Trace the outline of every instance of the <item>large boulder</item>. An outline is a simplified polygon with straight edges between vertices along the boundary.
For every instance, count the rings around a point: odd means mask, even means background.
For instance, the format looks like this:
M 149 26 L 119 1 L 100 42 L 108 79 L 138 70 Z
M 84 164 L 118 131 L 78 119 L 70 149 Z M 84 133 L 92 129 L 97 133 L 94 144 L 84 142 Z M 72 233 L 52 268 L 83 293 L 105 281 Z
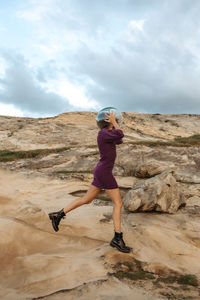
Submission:
M 163 172 L 168 171 L 173 169 L 174 165 L 167 165 L 161 162 L 155 160 L 151 160 L 146 162 L 138 164 L 135 169 L 134 172 L 136 177 L 143 178 L 149 178 L 162 173 Z
M 124 208 L 129 211 L 155 211 L 173 213 L 177 211 L 180 206 L 185 205 L 184 197 L 182 193 L 179 189 L 178 185 L 174 176 L 172 172 L 163 172 L 161 174 L 149 179 L 138 181 L 133 188 L 126 193 L 123 199 L 124 201 Z

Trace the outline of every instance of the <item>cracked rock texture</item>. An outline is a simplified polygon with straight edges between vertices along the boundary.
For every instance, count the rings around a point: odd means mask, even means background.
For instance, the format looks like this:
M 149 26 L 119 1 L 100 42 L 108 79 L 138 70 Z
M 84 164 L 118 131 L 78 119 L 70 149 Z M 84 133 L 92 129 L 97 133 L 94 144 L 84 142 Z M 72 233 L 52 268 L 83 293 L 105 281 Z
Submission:
M 105 190 L 91 203 L 80 207 L 68 213 L 61 222 L 59 232 L 54 232 L 48 217 L 48 213 L 62 208 L 78 197 L 84 195 L 90 185 L 93 178 L 92 172 L 99 159 L 96 137 L 98 132 L 95 119 L 96 113 L 86 112 L 74 112 L 60 115 L 52 118 L 38 119 L 28 118 L 0 117 L 0 150 L 20 150 L 48 149 L 65 147 L 65 150 L 29 158 L 0 162 L 0 258 L 1 262 L 0 279 L 0 299 L 11 300 L 36 299 L 42 297 L 46 299 L 130 299 L 145 300 L 168 299 L 167 296 L 159 296 L 153 288 L 146 291 L 141 284 L 140 288 L 107 275 L 117 263 L 125 261 L 138 261 L 143 270 L 159 275 L 168 276 L 174 274 L 194 274 L 200 281 L 200 150 L 199 146 L 187 147 L 157 146 L 151 147 L 133 144 L 140 140 L 168 141 L 180 136 L 186 137 L 200 132 L 200 115 L 149 115 L 133 113 L 124 113 L 124 143 L 118 146 L 116 163 L 113 172 L 119 185 L 125 207 L 129 193 L 139 191 L 142 197 L 147 199 L 146 205 L 152 205 L 149 196 L 151 191 L 158 204 L 160 197 L 166 201 L 159 205 L 172 214 L 158 212 L 154 201 L 153 211 L 149 212 L 140 211 L 136 213 L 128 211 L 124 207 L 122 213 L 122 230 L 126 244 L 134 249 L 128 254 L 119 252 L 108 245 L 114 234 L 112 215 L 112 202 L 106 197 Z M 178 208 L 183 202 L 179 192 L 180 190 L 183 194 L 187 206 Z M 131 202 L 134 207 L 137 203 L 135 194 Z M 173 196 L 176 207 L 169 202 Z M 161 186 L 165 186 L 160 195 L 158 191 Z M 170 173 L 173 168 L 174 174 Z
M 183 194 L 178 185 L 174 176 L 173 177 L 173 172 L 164 172 L 154 177 L 146 180 L 141 181 L 134 185 L 132 189 L 128 191 L 124 197 L 124 206 L 127 210 L 132 212 L 140 210 L 141 211 L 155 211 L 173 213 L 177 211 L 179 207 L 185 205 L 185 202 Z

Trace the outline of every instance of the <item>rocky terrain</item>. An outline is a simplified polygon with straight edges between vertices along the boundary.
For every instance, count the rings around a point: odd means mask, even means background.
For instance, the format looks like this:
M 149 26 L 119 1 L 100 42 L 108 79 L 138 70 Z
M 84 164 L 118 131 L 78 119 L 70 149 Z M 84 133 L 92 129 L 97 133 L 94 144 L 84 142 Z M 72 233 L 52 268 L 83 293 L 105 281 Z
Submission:
M 54 233 L 48 218 L 48 212 L 62 208 L 75 199 L 84 195 L 92 181 L 94 168 L 99 159 L 96 137 L 98 130 L 95 119 L 97 113 L 89 112 L 68 112 L 52 118 L 37 119 L 0 116 L 0 240 L 0 256 L 1 260 L 0 281 L 0 294 L 2 299 L 105 299 L 200 299 L 200 293 L 200 134 L 200 115 L 172 115 L 123 113 L 124 121 L 122 128 L 125 135 L 122 144 L 117 146 L 117 158 L 113 172 L 119 185 L 124 204 L 122 219 L 122 229 L 126 243 L 134 249 L 128 255 L 110 247 L 109 243 L 113 236 L 112 203 L 103 189 L 92 203 L 80 207 L 68 213 L 65 219 L 61 223 L 59 232 Z

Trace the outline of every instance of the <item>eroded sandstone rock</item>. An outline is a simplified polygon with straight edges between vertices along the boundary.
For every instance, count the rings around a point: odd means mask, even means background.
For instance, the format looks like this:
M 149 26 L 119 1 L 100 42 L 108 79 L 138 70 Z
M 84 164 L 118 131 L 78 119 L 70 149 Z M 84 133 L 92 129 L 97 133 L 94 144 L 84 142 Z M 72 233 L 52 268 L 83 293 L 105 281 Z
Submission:
M 141 178 L 149 178 L 162 173 L 170 169 L 173 169 L 174 166 L 172 164 L 168 165 L 158 161 L 154 160 L 149 160 L 151 161 L 146 161 L 148 162 L 138 164 L 138 165 L 135 169 L 135 176 Z
M 173 175 L 173 172 L 164 172 L 150 179 L 140 181 L 136 183 L 134 187 L 130 190 L 128 192 L 124 197 L 124 209 L 131 211 L 153 211 L 153 210 L 162 212 L 175 213 L 181 205 L 183 205 L 185 202 L 183 195 L 179 188 L 175 178 Z
M 122 227 L 125 242 L 134 250 L 130 253 L 126 254 L 112 248 L 109 244 L 114 232 L 112 217 L 113 206 L 97 206 L 93 202 L 88 205 L 84 205 L 68 213 L 61 223 L 59 232 L 55 233 L 48 217 L 48 212 L 57 210 L 65 206 L 77 197 L 71 194 L 77 191 L 86 191 L 91 184 L 70 179 L 65 181 L 55 178 L 40 176 L 33 174 L 28 176 L 17 172 L 12 172 L 0 169 L 0 224 L 1 228 L 0 237 L 0 257 L 1 261 L 0 278 L 0 298 L 6 300 L 15 299 L 20 300 L 37 298 L 41 297 L 45 299 L 63 299 L 64 293 L 53 294 L 59 291 L 66 290 L 68 300 L 69 290 L 80 292 L 80 286 L 84 285 L 86 289 L 81 298 L 76 295 L 70 299 L 94 299 L 94 294 L 105 288 L 100 281 L 109 279 L 107 272 L 113 272 L 113 266 L 120 262 L 138 260 L 142 270 L 164 276 L 170 276 L 175 273 L 180 274 L 194 274 L 200 279 L 199 263 L 200 259 L 200 225 L 199 221 L 200 211 L 196 207 L 197 199 L 174 215 L 166 214 L 139 213 L 135 214 L 122 212 Z M 109 280 L 109 290 L 105 290 L 105 297 L 112 299 L 117 287 Z M 89 296 L 88 284 L 94 282 L 93 295 Z M 136 295 L 136 299 L 148 300 L 157 298 L 140 298 Z M 131 185 L 132 178 L 128 178 L 127 187 Z M 124 298 L 131 299 L 132 295 Z M 145 180 L 149 181 L 157 177 Z M 117 286 L 121 289 L 118 281 Z M 128 284 L 124 288 L 128 289 Z M 136 185 L 135 180 L 132 184 Z

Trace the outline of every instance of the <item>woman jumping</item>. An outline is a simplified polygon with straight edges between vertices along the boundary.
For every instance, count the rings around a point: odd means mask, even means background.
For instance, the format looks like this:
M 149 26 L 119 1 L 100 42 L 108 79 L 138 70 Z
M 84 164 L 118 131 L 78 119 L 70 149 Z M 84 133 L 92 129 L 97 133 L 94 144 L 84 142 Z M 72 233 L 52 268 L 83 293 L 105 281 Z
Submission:
M 115 235 L 114 236 L 110 243 L 111 247 L 116 247 L 119 251 L 126 252 L 126 253 L 130 252 L 131 248 L 125 245 L 123 238 L 123 234 L 121 231 L 121 212 L 123 204 L 119 188 L 114 176 L 113 177 L 112 171 L 116 157 L 116 144 L 120 144 L 123 143 L 122 139 L 124 136 L 123 132 L 115 118 L 116 114 L 114 115 L 112 111 L 108 114 L 105 113 L 105 119 L 98 122 L 98 125 L 101 130 L 98 133 L 97 139 L 100 155 L 100 159 L 95 168 L 93 173 L 94 177 L 90 187 L 87 192 L 84 196 L 74 200 L 69 205 L 57 212 L 49 213 L 49 217 L 52 222 L 52 225 L 55 231 L 59 230 L 58 226 L 62 218 L 64 218 L 68 212 L 84 204 L 88 204 L 92 202 L 100 192 L 103 188 L 114 203 L 113 211 L 113 219 Z

